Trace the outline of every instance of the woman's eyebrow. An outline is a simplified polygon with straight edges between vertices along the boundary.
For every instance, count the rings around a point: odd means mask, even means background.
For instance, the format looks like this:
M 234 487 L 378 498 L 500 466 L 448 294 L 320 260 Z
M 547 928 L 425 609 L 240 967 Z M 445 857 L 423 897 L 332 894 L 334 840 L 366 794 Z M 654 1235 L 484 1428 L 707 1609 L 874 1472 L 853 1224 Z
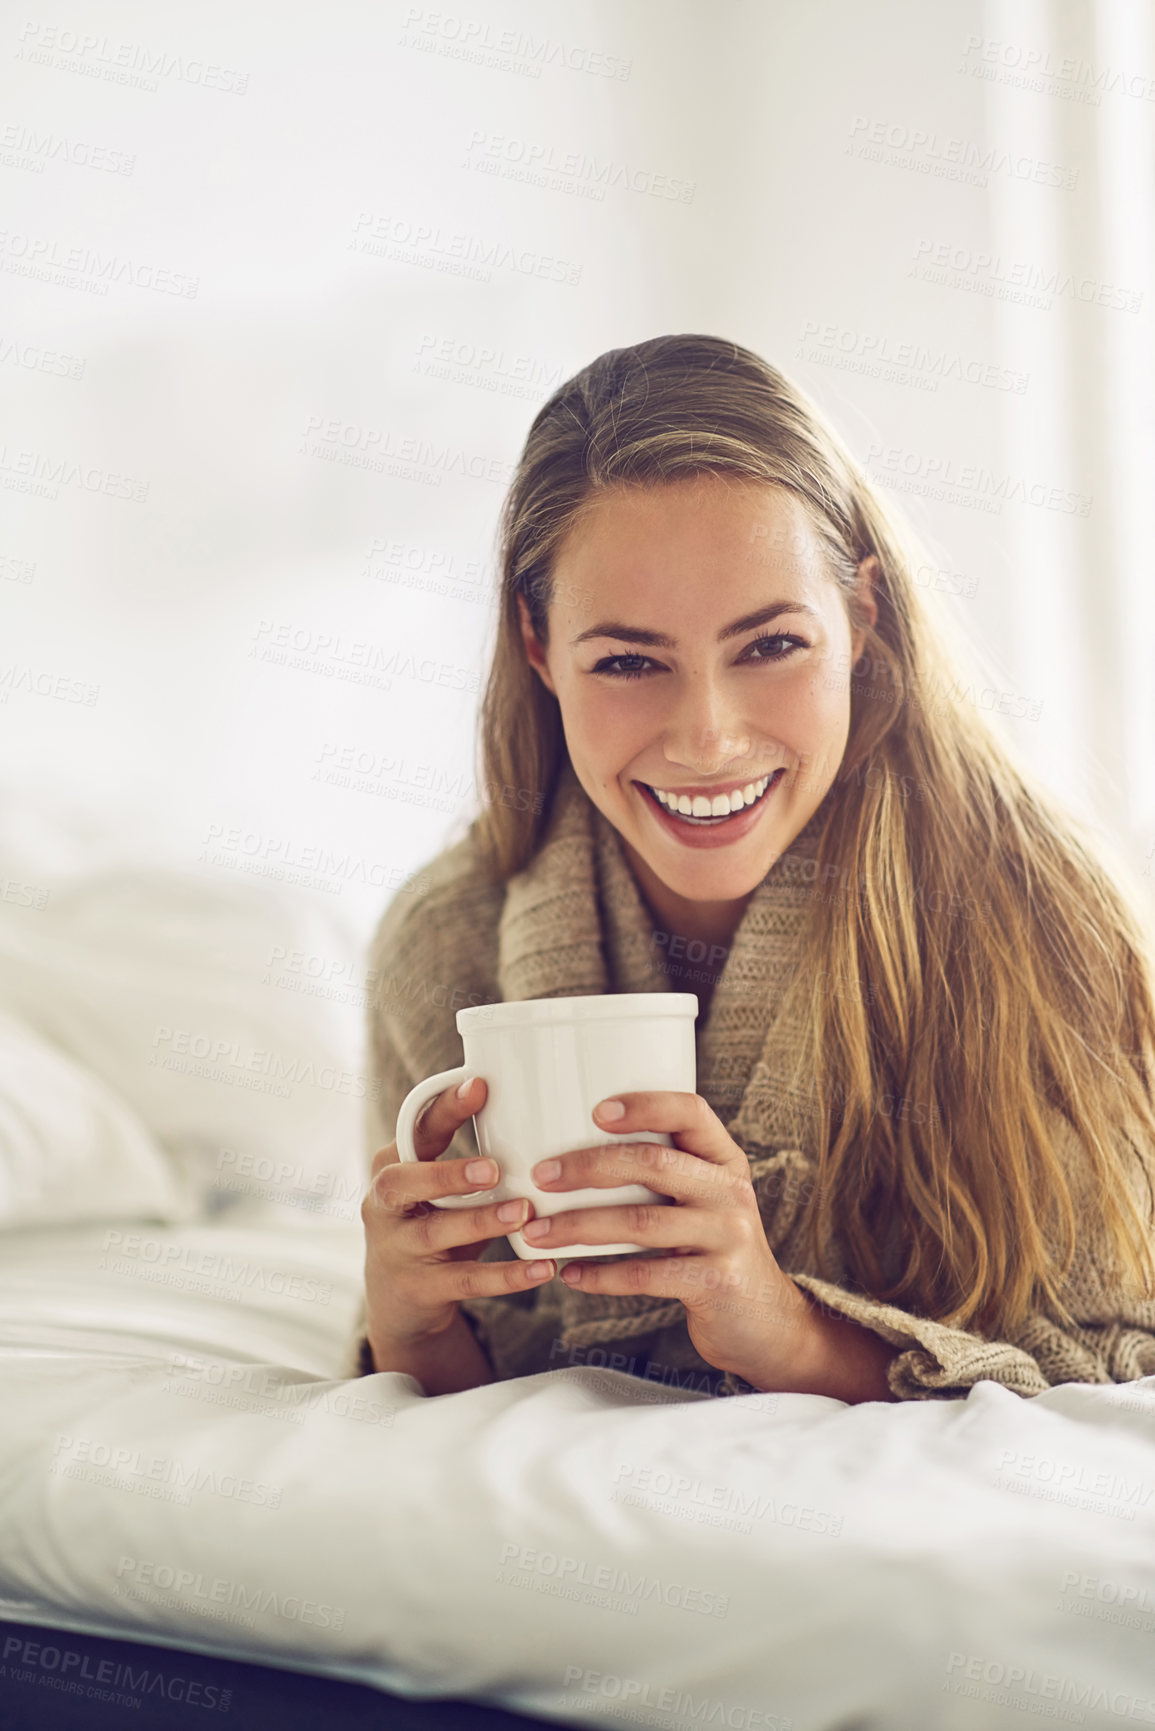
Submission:
M 653 647 L 676 648 L 676 639 L 656 630 L 633 626 L 615 621 L 604 621 L 581 632 L 571 640 L 571 647 L 590 639 L 602 637 Z M 718 641 L 722 642 L 771 621 L 783 613 L 804 613 L 816 619 L 820 617 L 817 610 L 802 602 L 780 600 L 741 617 L 718 632 Z

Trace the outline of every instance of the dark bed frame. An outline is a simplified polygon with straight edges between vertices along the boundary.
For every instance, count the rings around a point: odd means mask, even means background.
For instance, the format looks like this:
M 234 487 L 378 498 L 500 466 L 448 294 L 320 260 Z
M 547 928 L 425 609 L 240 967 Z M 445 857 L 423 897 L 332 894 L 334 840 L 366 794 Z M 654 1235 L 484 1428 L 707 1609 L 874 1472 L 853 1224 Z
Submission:
M 525 1731 L 559 1724 L 461 1699 L 413 1700 L 357 1683 L 169 1647 L 0 1620 L 0 1725 L 7 1731 L 191 1731 L 357 1731 L 386 1726 L 391 1731 Z

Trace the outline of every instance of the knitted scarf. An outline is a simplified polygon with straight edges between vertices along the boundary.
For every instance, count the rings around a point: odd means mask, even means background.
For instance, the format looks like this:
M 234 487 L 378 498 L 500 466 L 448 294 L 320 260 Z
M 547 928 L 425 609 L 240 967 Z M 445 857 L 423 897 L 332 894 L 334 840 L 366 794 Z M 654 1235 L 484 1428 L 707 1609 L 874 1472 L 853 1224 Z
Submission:
M 797 971 L 809 905 L 821 892 L 814 859 L 826 814 L 825 801 L 757 886 L 745 908 L 696 1036 L 697 1090 L 748 1155 L 771 1248 L 778 1250 L 795 1222 L 814 1156 L 811 1132 L 814 1108 L 803 1083 L 791 1087 L 804 1029 L 778 1013 L 784 987 Z M 509 880 L 498 933 L 498 994 L 503 1001 L 592 994 L 693 989 L 691 980 L 674 985 L 666 968 L 664 944 L 623 850 L 620 835 L 585 793 L 567 758 L 559 777 L 545 833 L 529 865 Z M 558 1282 L 561 1337 L 568 1346 L 620 1339 L 685 1320 L 679 1301 L 581 1292 Z

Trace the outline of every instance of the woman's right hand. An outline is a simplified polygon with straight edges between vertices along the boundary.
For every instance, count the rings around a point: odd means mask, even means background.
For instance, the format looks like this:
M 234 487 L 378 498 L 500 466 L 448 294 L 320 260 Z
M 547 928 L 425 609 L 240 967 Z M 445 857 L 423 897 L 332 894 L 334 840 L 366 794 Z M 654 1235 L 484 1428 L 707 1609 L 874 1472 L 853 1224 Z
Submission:
M 366 1234 L 366 1307 L 368 1340 L 411 1347 L 446 1332 L 457 1318 L 459 1299 L 519 1292 L 542 1283 L 556 1272 L 553 1259 L 478 1261 L 487 1242 L 523 1226 L 533 1211 L 529 1200 L 482 1204 L 471 1208 L 436 1208 L 432 1198 L 495 1187 L 500 1175 L 492 1159 L 438 1161 L 461 1125 L 485 1105 L 486 1083 L 475 1076 L 462 1100 L 451 1086 L 435 1096 L 416 1121 L 413 1135 L 418 1162 L 402 1162 L 395 1141 L 376 1154 L 361 1212 Z

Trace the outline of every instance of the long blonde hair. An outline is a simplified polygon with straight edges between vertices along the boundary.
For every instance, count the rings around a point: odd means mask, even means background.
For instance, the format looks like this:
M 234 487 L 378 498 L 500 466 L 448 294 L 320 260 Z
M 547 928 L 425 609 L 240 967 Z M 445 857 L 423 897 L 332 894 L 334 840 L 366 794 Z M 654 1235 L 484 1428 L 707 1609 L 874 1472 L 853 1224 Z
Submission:
M 1061 1290 L 1083 1232 L 1095 1228 L 1115 1270 L 1143 1298 L 1155 1292 L 1151 1214 L 1155 1140 L 1155 997 L 1151 943 L 1134 896 L 1115 880 L 1095 839 L 1039 785 L 971 702 L 956 700 L 957 673 L 913 577 L 916 542 L 806 396 L 760 357 L 734 343 L 703 335 L 668 335 L 603 354 L 557 389 L 534 418 L 499 521 L 501 593 L 497 640 L 481 713 L 482 784 L 491 794 L 473 828 L 491 872 L 504 880 L 528 863 L 540 839 L 565 749 L 559 706 L 526 660 L 516 600 L 523 595 L 540 642 L 547 645 L 554 555 L 580 515 L 606 488 L 664 485 L 707 473 L 778 485 L 802 501 L 864 646 L 851 683 L 851 729 L 818 850 L 819 880 L 841 886 L 811 906 L 810 959 L 794 986 L 812 1036 L 805 1063 L 814 1103 L 817 1169 L 805 1216 L 815 1256 L 833 1234 L 860 1289 L 924 1315 L 1001 1339 L 1041 1306 L 1071 1324 Z M 863 620 L 852 591 L 857 565 L 876 555 L 877 623 Z M 1080 1142 L 1085 1164 L 1069 1170 L 1045 1117 L 1058 1111 Z M 901 1272 L 886 1280 L 881 1251 L 891 1224 L 897 1224 Z M 817 981 L 854 983 L 832 1003 Z M 885 1098 L 911 1109 L 879 1110 Z

